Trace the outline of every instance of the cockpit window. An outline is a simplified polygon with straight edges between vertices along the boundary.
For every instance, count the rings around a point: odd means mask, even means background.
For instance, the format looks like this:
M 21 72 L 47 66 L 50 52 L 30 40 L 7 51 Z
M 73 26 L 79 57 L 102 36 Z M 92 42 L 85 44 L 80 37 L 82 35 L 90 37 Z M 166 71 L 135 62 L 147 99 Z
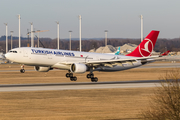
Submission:
M 12 53 L 17 53 L 17 51 L 8 51 Z

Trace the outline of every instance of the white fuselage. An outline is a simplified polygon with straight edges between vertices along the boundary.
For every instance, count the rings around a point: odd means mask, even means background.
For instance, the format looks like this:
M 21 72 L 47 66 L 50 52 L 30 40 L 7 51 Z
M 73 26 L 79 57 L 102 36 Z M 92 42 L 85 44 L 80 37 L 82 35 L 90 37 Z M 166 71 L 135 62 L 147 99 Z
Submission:
M 121 55 L 104 54 L 98 53 L 83 52 L 75 51 L 61 50 L 53 49 L 39 48 L 23 47 L 21 48 L 16 48 L 11 50 L 5 55 L 7 59 L 11 60 L 10 61 L 22 64 L 33 66 L 41 66 L 55 68 L 69 70 L 70 68 L 71 63 L 79 63 L 86 64 L 86 62 L 95 61 L 109 60 L 118 59 L 125 59 L 132 58 L 132 57 Z M 93 70 L 104 71 L 118 71 L 132 68 L 137 67 L 142 65 L 141 61 L 139 60 L 135 60 L 132 62 L 127 62 L 111 64 L 107 64 L 97 65 L 96 69 Z

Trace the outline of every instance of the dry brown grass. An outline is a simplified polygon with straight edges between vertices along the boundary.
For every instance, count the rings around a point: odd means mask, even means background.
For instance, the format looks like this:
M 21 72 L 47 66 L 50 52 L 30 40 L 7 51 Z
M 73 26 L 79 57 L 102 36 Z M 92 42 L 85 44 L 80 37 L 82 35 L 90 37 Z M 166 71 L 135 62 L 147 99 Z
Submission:
M 129 120 L 140 119 L 139 116 L 141 109 L 147 108 L 148 104 L 148 96 L 153 94 L 153 88 L 136 88 L 132 89 L 112 89 L 90 90 L 76 90 L 54 91 L 49 91 L 27 92 L 0 92 L 0 119 L 10 120 L 14 119 L 15 120 L 30 120 L 34 119 L 43 120 L 55 119 L 60 120 L 66 119 L 67 120 L 92 119 L 90 120 L 99 119 L 103 119 L 110 120 L 108 119 Z M 68 82 L 72 82 L 64 76 L 67 71 L 57 70 L 46 73 L 42 72 L 30 71 L 26 71 L 26 73 L 22 74 L 18 71 L 6 72 L 0 72 L 0 84 L 8 84 L 31 83 L 51 83 Z M 99 81 L 117 81 L 140 80 L 152 80 L 157 79 L 169 69 L 166 68 L 147 68 L 143 69 L 132 69 L 124 71 L 116 72 L 97 72 L 93 73 L 99 78 Z M 21 66 L 17 65 L 0 65 L 0 70 L 19 70 Z M 78 78 L 78 82 L 90 82 L 90 80 L 86 78 L 86 73 L 84 74 L 75 74 Z M 26 66 L 26 70 L 28 69 L 32 70 L 34 68 Z
M 83 120 L 90 119 L 94 120 L 95 119 L 104 119 L 108 120 L 113 119 L 129 119 L 133 120 L 136 119 L 140 119 L 139 116 L 141 110 L 148 106 L 148 96 L 153 93 L 152 90 L 153 88 L 138 88 L 134 89 L 111 89 L 89 90 L 79 90 L 57 91 L 31 92 L 8 92 L 0 93 L 0 119 L 7 119 L 11 120 L 13 119 L 17 120 L 21 119 L 24 120 L 28 120 L 35 119 L 42 120 L 47 119 L 45 120 L 53 119 L 61 120 L 65 119 L 70 120 L 77 120 L 81 119 Z

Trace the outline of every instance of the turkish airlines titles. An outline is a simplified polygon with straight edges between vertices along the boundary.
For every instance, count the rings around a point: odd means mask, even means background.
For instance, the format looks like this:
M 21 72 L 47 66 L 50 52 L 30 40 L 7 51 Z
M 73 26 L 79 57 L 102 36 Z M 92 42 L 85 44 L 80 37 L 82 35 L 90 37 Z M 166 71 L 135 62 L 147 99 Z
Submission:
M 31 49 L 33 55 L 34 54 L 44 54 L 42 55 L 47 54 L 52 54 L 56 55 L 69 56 L 75 56 L 75 54 L 71 52 L 67 52 L 55 51 L 45 50 L 41 50 Z

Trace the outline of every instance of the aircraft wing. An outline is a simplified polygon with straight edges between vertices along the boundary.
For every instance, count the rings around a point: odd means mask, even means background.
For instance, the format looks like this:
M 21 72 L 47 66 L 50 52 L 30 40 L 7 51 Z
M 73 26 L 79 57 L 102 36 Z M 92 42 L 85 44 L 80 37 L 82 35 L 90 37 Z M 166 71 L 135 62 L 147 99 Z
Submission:
M 139 60 L 143 60 L 154 61 L 153 57 L 154 58 L 160 57 L 158 56 L 152 56 L 150 57 L 133 57 L 125 59 L 121 59 L 119 58 L 118 60 L 118 57 L 114 59 L 108 60 L 103 60 L 91 61 L 87 61 L 86 64 L 95 64 L 108 63 L 116 63 L 130 61 Z
M 86 62 L 81 62 L 79 63 L 90 64 L 103 64 L 108 63 L 109 64 L 114 63 L 127 62 L 127 61 L 130 62 L 128 61 L 140 60 L 145 61 L 146 59 L 149 63 L 149 61 L 154 61 L 156 60 L 152 58 L 159 58 L 159 56 L 152 56 L 150 57 L 133 57 L 125 59 L 123 59 L 116 57 L 114 59 L 104 60 L 86 60 Z M 73 61 L 67 61 L 63 62 L 60 63 L 64 64 L 72 64 L 75 62 Z

